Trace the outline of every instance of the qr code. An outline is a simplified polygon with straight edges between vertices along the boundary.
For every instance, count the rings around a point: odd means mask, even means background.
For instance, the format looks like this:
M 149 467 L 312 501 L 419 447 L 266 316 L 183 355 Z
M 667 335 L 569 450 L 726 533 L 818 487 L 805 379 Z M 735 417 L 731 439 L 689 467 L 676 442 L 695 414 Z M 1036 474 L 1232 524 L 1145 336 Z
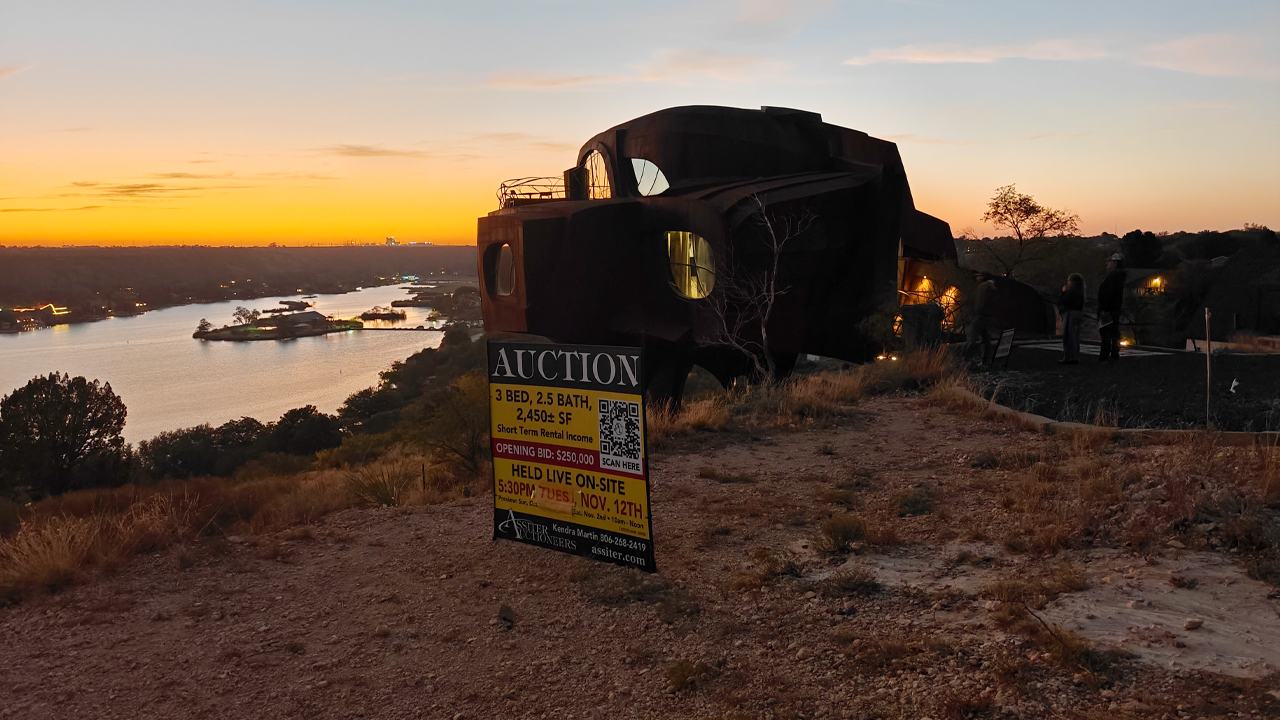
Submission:
M 639 461 L 641 456 L 640 437 L 640 403 L 634 402 L 599 399 L 600 455 Z

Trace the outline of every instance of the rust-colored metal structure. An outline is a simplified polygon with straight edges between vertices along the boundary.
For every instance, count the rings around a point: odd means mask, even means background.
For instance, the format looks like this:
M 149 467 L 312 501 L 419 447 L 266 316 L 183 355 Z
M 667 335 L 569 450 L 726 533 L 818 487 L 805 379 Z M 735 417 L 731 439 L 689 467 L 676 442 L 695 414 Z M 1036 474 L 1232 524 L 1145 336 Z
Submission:
M 931 261 L 955 259 L 955 248 L 948 224 L 916 210 L 896 144 L 824 122 L 817 113 L 783 108 L 741 109 L 691 105 L 658 111 L 608 129 L 583 144 L 574 167 L 558 178 L 524 178 L 502 184 L 499 209 L 478 220 L 478 258 L 485 327 L 488 332 L 531 333 L 560 342 L 644 346 L 647 386 L 653 398 L 679 397 L 689 370 L 697 363 L 726 383 L 751 370 L 750 359 L 724 343 L 723 317 L 748 318 L 738 332 L 758 340 L 761 326 L 740 303 L 744 279 L 764 277 L 776 264 L 779 295 L 768 325 L 769 347 L 780 376 L 788 373 L 800 352 L 863 362 L 880 349 L 859 325 L 864 318 L 895 303 L 903 257 Z M 808 219 L 776 254 L 761 217 Z M 739 288 L 729 301 L 725 288 Z

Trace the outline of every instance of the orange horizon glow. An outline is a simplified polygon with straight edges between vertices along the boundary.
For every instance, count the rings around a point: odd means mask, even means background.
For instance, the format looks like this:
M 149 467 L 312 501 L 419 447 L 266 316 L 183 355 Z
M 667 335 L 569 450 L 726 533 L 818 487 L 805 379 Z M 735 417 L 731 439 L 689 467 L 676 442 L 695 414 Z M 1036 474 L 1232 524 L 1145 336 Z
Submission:
M 1280 147 L 1274 125 L 1280 106 L 1280 50 L 1275 2 L 1184 3 L 1171 13 L 1165 3 L 1023 4 L 1016 13 L 991 3 L 676 2 L 620 3 L 326 3 L 303 13 L 295 3 L 114 3 L 62 0 L 50 3 L 9 3 L 0 28 L 0 245 L 319 245 L 379 243 L 387 237 L 443 245 L 474 244 L 477 219 L 496 209 L 495 190 L 507 178 L 557 175 L 577 162 L 579 148 L 598 132 L 660 109 L 680 106 L 787 107 L 820 113 L 824 121 L 898 144 L 916 208 L 948 222 L 954 233 L 997 234 L 980 220 L 996 188 L 1012 184 L 1047 207 L 1078 213 L 1082 235 L 1241 229 L 1247 223 L 1280 228 Z

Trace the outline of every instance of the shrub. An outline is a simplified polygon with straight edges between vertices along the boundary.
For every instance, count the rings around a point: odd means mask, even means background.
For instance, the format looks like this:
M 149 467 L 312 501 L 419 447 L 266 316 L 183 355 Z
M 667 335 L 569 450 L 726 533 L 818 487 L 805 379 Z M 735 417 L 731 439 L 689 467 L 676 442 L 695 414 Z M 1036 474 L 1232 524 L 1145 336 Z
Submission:
M 772 551 L 761 547 L 752 554 L 752 567 L 747 571 L 738 573 L 731 577 L 728 583 L 729 589 L 738 591 L 759 589 L 776 579 L 785 576 L 799 577 L 803 569 L 790 553 Z
M 712 673 L 712 668 L 701 661 L 695 663 L 687 659 L 682 659 L 668 667 L 665 674 L 672 692 L 682 692 L 694 689 L 697 685 L 710 677 Z
M 873 595 L 881 591 L 882 585 L 875 578 L 874 574 L 864 568 L 856 568 L 848 570 L 837 572 L 821 583 L 821 587 L 827 595 L 835 597 L 859 596 L 863 597 Z
M 868 524 L 864 519 L 847 513 L 841 513 L 833 516 L 822 524 L 817 545 L 820 550 L 833 554 L 841 554 L 851 551 L 854 543 L 866 541 Z
M 899 517 L 926 515 L 932 513 L 934 508 L 931 490 L 921 487 L 897 493 L 892 496 L 891 501 Z
M 399 506 L 405 502 L 417 476 L 408 465 L 402 462 L 392 462 L 367 465 L 348 472 L 346 476 L 348 489 L 355 504 L 360 507 L 383 506 Z

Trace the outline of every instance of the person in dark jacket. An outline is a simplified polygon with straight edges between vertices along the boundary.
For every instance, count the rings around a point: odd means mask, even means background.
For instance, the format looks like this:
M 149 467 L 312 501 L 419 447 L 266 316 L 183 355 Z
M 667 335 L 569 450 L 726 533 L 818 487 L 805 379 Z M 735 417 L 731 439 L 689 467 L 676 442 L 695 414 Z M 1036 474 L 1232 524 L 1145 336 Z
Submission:
M 1059 364 L 1079 364 L 1080 329 L 1085 297 L 1085 285 L 1083 277 L 1078 273 L 1073 273 L 1064 287 L 1057 303 L 1062 316 L 1063 324 L 1063 344 L 1064 356 Z
M 996 324 L 994 314 L 996 287 L 991 275 L 985 273 L 979 277 L 980 283 L 976 289 L 970 322 L 967 333 L 966 357 L 971 357 L 977 347 L 981 347 L 981 360 L 987 363 L 991 349 L 991 345 Z
M 1109 271 L 1099 287 L 1098 298 L 1099 332 L 1101 339 L 1099 362 L 1119 360 L 1120 320 L 1127 274 L 1123 268 L 1123 256 L 1117 253 L 1112 256 L 1108 266 Z

